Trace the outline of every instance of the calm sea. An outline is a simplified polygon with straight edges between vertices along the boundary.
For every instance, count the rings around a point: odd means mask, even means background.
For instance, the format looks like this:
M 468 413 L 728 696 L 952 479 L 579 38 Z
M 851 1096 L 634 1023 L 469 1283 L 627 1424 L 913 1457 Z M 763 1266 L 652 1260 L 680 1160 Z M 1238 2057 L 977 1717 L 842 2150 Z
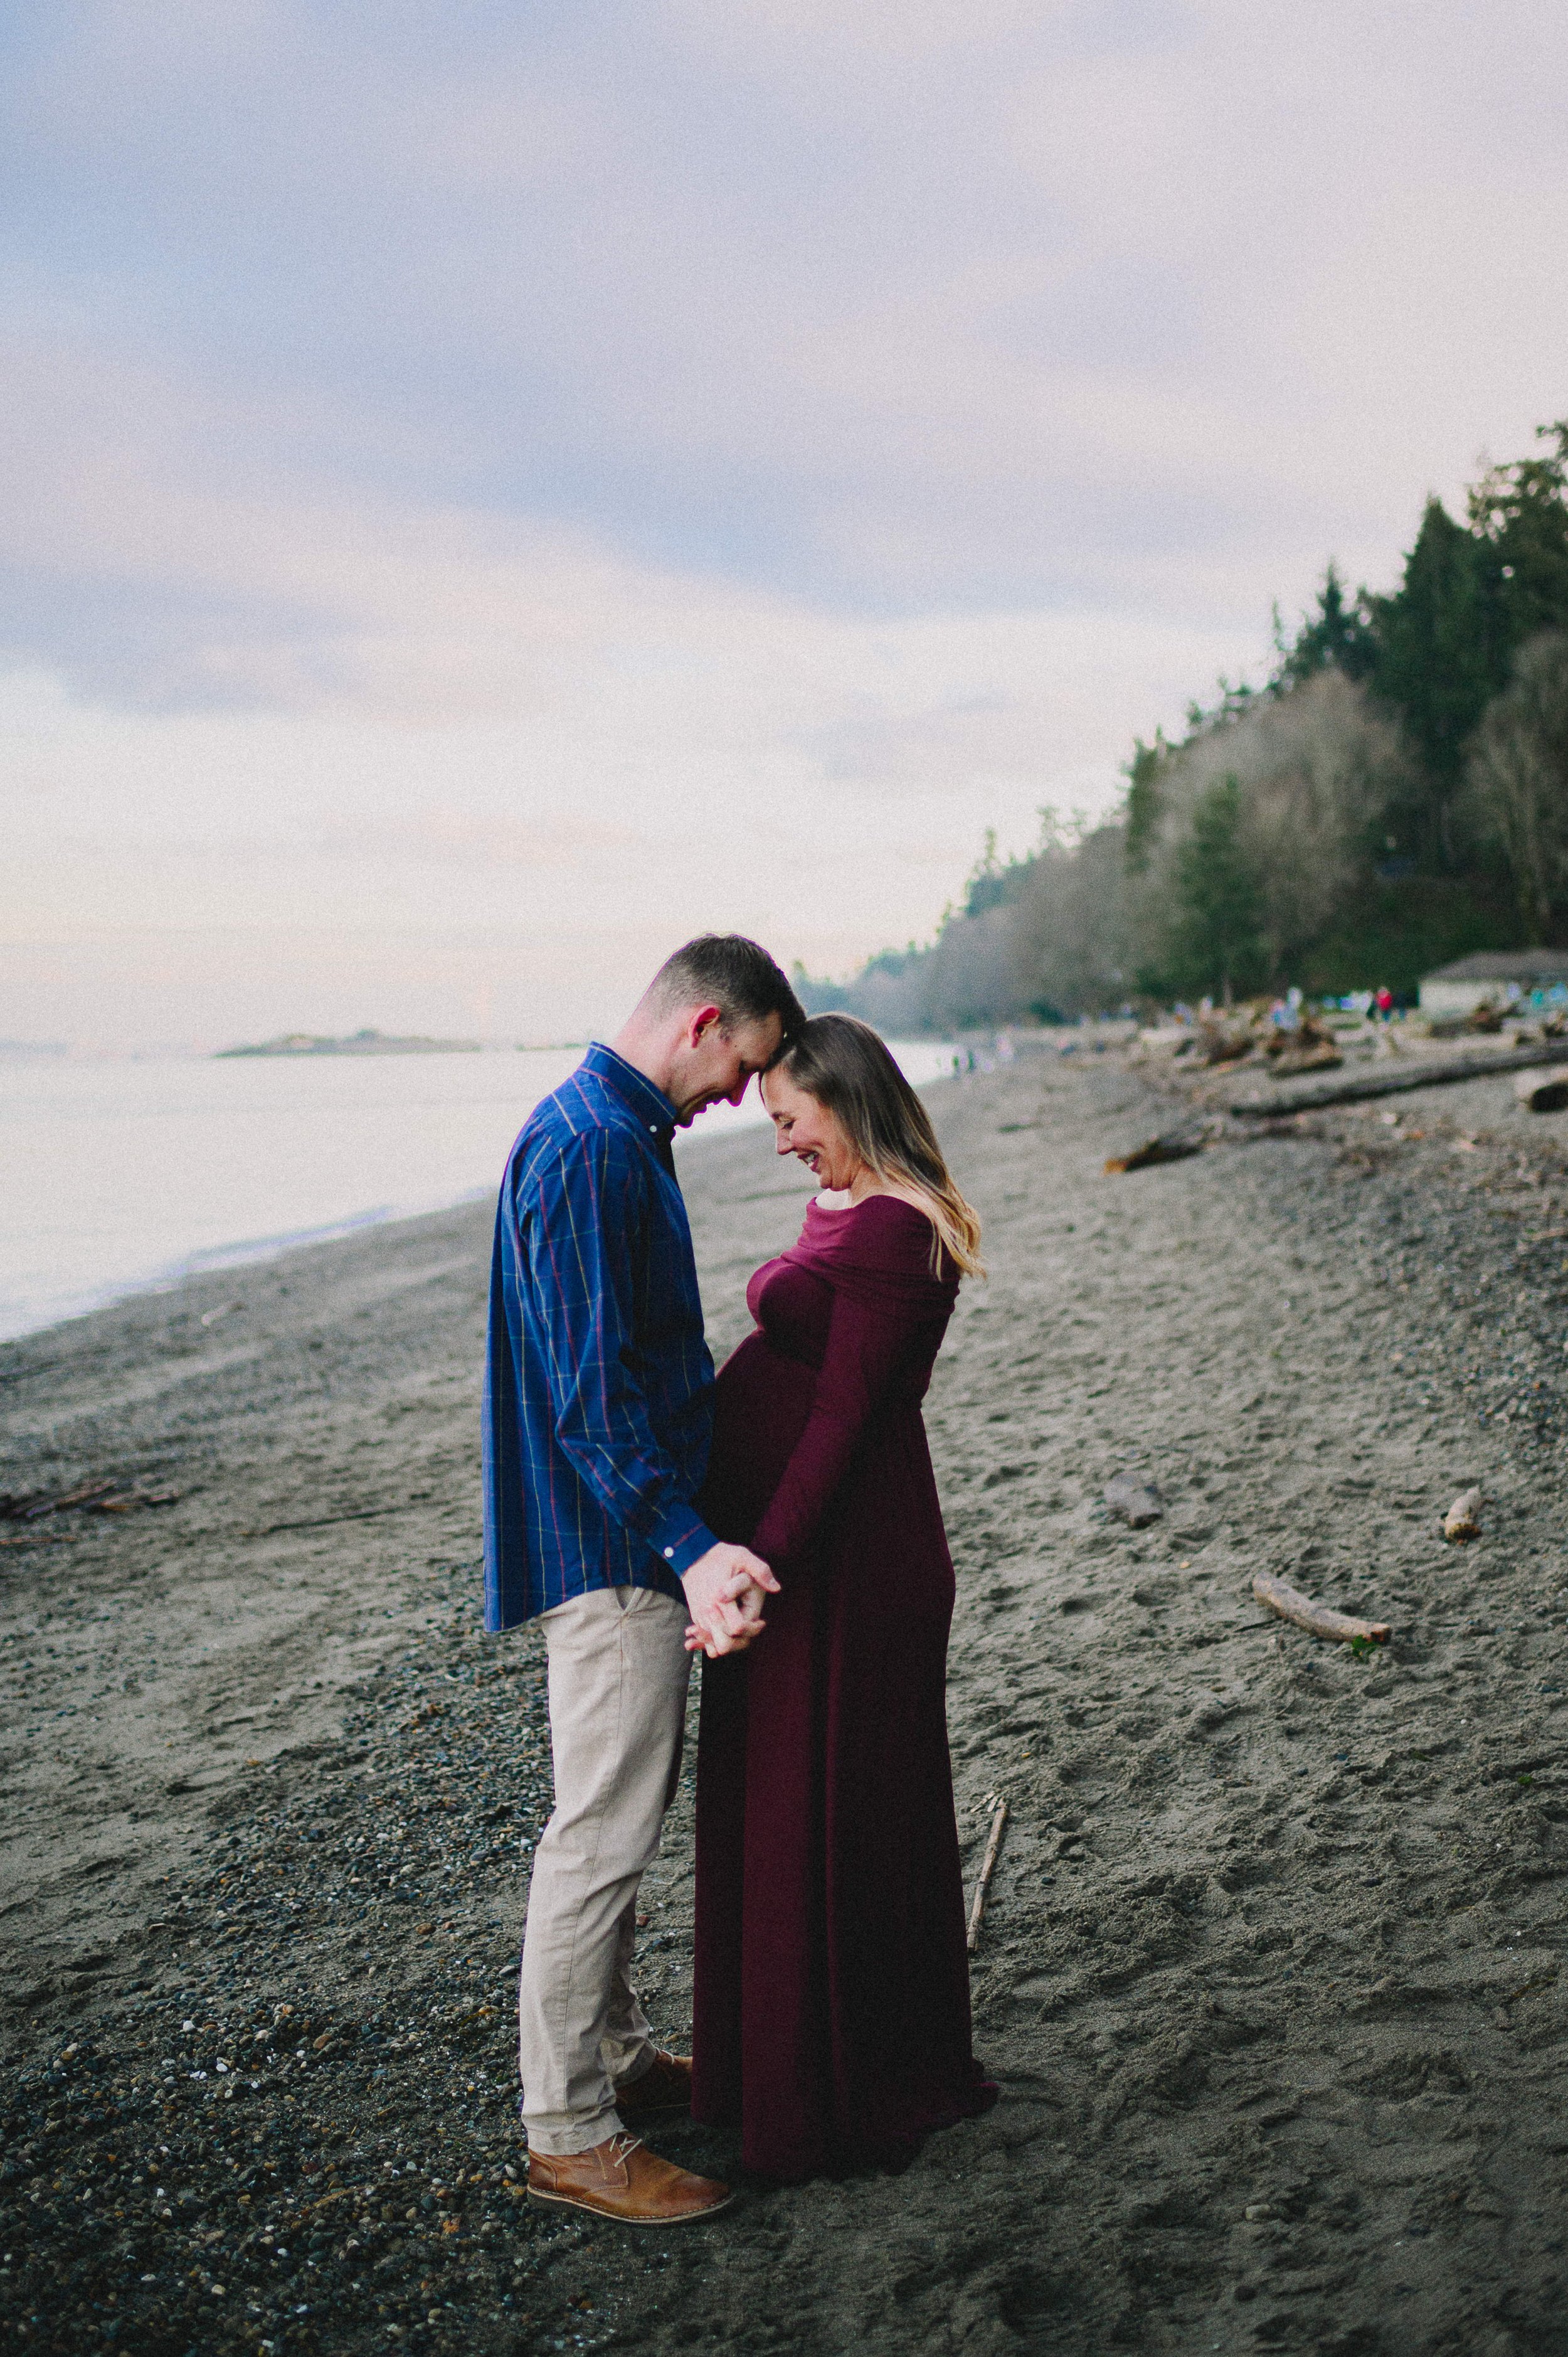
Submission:
M 366 1058 L 93 1060 L 37 1056 L 0 1058 L 0 1340 L 34 1330 L 140 1289 L 170 1286 L 188 1275 L 272 1255 L 293 1246 L 494 1193 L 510 1144 L 531 1107 L 577 1064 L 579 1049 Z M 917 1084 L 952 1070 L 952 1052 L 931 1043 L 894 1044 L 902 1068 Z M 717 1107 L 698 1119 L 695 1140 L 766 1119 L 753 1089 L 740 1108 Z

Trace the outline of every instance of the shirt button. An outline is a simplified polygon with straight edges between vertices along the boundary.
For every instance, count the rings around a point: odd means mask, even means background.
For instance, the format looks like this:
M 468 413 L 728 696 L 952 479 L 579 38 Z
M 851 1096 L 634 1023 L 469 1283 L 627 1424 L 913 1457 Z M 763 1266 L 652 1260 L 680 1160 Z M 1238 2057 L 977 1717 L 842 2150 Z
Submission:
M 672 1547 L 666 1547 L 663 1551 L 664 1556 L 668 1559 L 672 1559 L 673 1552 Z

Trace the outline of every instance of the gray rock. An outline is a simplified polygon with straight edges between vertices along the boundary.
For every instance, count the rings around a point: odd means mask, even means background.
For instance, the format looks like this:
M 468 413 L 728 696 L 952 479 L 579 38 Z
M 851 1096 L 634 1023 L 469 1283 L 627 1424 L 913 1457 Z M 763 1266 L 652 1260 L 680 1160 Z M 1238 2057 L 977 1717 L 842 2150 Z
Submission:
M 1111 1513 L 1135 1529 L 1144 1527 L 1164 1517 L 1164 1507 L 1156 1488 L 1131 1475 L 1117 1475 L 1107 1484 L 1102 1493 L 1104 1502 Z

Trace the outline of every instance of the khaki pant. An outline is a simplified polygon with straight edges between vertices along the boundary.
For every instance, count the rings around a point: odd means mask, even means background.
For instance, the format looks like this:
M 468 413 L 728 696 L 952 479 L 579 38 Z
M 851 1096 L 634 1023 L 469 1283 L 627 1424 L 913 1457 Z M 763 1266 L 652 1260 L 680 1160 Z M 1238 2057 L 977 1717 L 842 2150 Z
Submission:
M 684 1607 L 657 1591 L 622 1587 L 575 1598 L 541 1616 L 546 1644 L 555 1805 L 534 1856 L 520 1983 L 520 2055 L 523 2121 L 532 2148 L 558 2156 L 582 2152 L 620 2131 L 614 2088 L 636 2079 L 650 2063 L 653 2042 L 630 1980 L 638 1884 L 655 1853 L 679 1770 L 690 1662 L 683 1641 L 689 1616 Z

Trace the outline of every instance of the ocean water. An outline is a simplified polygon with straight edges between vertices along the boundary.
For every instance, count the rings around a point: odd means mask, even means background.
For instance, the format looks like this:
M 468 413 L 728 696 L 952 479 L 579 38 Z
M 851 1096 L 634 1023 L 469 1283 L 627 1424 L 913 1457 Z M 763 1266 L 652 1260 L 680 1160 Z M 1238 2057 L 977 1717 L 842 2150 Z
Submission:
M 576 1066 L 580 1049 L 364 1058 L 92 1060 L 41 1056 L 0 1058 L 0 1340 L 36 1330 L 141 1289 L 167 1286 L 194 1273 L 244 1263 L 365 1226 L 494 1194 L 510 1143 L 531 1108 Z M 952 1070 L 952 1050 L 921 1041 L 892 1044 L 903 1068 L 917 1085 Z M 697 1140 L 766 1119 L 754 1086 L 739 1108 L 717 1107 L 699 1117 L 689 1135 Z

